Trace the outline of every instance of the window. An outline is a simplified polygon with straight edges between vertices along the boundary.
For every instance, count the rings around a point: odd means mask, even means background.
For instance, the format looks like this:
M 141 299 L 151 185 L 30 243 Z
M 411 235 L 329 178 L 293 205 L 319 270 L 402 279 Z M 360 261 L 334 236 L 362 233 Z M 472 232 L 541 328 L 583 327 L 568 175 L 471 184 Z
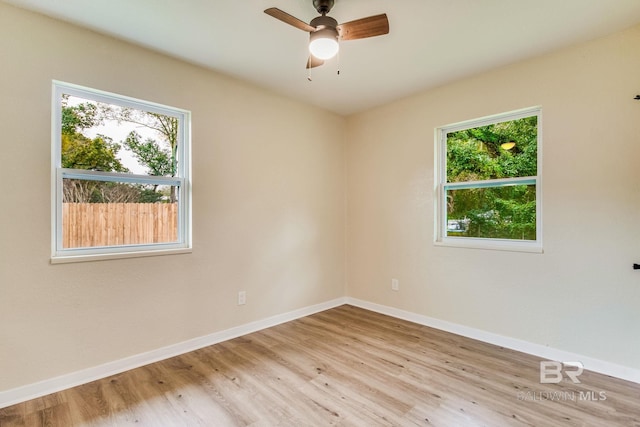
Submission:
M 540 183 L 541 157 L 540 131 L 541 121 L 541 112 L 539 108 L 528 109 L 446 126 L 436 129 L 436 243 L 442 245 L 494 249 L 541 252 L 541 187 Z
M 191 247 L 190 181 L 190 115 L 188 111 L 65 83 L 53 81 L 52 162 L 52 263 L 189 252 Z

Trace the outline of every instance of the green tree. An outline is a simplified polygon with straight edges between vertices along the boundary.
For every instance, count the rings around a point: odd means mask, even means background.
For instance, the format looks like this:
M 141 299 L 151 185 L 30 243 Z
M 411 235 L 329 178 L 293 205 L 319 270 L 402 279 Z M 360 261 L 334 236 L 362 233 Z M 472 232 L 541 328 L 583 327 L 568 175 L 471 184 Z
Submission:
M 447 135 L 447 182 L 462 182 L 533 176 L 537 175 L 537 116 L 526 118 L 453 132 Z M 449 235 L 460 235 L 472 237 L 519 239 L 535 240 L 536 230 L 536 186 L 522 184 L 506 186 L 489 186 L 478 188 L 450 190 L 447 195 L 447 219 L 464 225 L 456 231 L 452 231 Z M 508 150 L 502 148 L 502 144 L 515 141 L 515 146 Z
M 92 170 L 123 172 L 128 172 L 117 157 L 121 145 L 113 142 L 111 138 L 103 135 L 99 135 L 92 139 L 85 136 L 82 131 L 102 124 L 97 105 L 92 103 L 84 103 L 74 106 L 68 106 L 68 96 L 63 99 L 61 123 L 61 163 L 63 168 L 87 169 Z
M 155 176 L 176 176 L 178 161 L 177 157 L 178 139 L 178 118 L 136 109 L 112 106 L 103 106 L 100 112 L 101 116 L 115 121 L 132 123 L 156 131 L 160 141 L 149 137 L 142 143 L 139 133 L 132 131 L 123 143 L 134 155 L 141 164 L 147 167 L 147 174 Z M 171 187 L 169 197 L 171 202 L 175 202 L 177 197 L 175 187 Z
M 122 165 L 116 154 L 123 146 L 130 150 L 139 163 L 147 168 L 146 174 L 157 176 L 175 176 L 177 170 L 178 118 L 168 116 L 141 110 L 94 102 L 87 102 L 71 107 L 63 104 L 62 115 L 63 153 L 63 167 L 98 170 L 124 173 L 130 171 Z M 105 121 L 121 123 L 127 122 L 153 130 L 158 135 L 158 139 L 148 138 L 144 142 L 137 131 L 131 131 L 124 141 L 117 143 L 102 134 L 91 140 L 82 134 L 84 130 L 103 124 Z M 167 196 L 159 191 L 157 186 L 147 188 L 138 185 L 140 202 L 159 202 L 166 196 L 174 203 L 177 198 L 175 187 L 171 186 Z M 103 195 L 109 192 L 98 192 Z M 132 198 L 133 192 L 128 191 Z M 62 101 L 67 102 L 68 97 Z
M 64 95 L 63 102 L 61 123 L 62 125 L 62 134 L 70 135 L 71 134 L 79 133 L 83 130 L 99 125 L 101 121 L 99 117 L 99 111 L 96 104 L 90 103 L 83 103 L 72 107 L 68 106 L 69 95 Z
M 88 138 L 79 133 L 71 134 L 62 133 L 62 143 L 61 160 L 63 168 L 82 169 L 102 171 L 124 172 L 128 172 L 127 168 L 123 166 L 117 155 L 121 148 L 120 144 L 113 142 L 111 138 L 103 135 L 99 135 L 92 139 Z
M 74 106 L 69 106 L 67 96 L 63 101 L 61 123 L 61 167 L 71 169 L 79 169 L 125 173 L 129 171 L 117 157 L 121 145 L 113 142 L 111 138 L 101 135 L 91 138 L 84 135 L 82 131 L 101 124 L 99 110 L 94 103 L 84 103 Z M 70 179 L 65 179 L 63 187 L 64 202 L 126 202 L 137 201 L 140 197 L 140 189 L 134 186 L 126 184 L 97 181 Z
M 161 147 L 154 139 L 148 138 L 143 142 L 140 140 L 140 136 L 136 131 L 132 131 L 127 137 L 123 144 L 132 151 L 139 162 L 147 167 L 149 175 L 158 176 L 175 176 L 175 171 L 174 164 L 172 160 L 172 155 L 170 151 Z
M 177 118 L 151 112 L 128 108 L 112 109 L 115 114 L 115 118 L 119 121 L 125 121 L 130 123 L 137 124 L 156 131 L 162 140 L 167 143 L 170 155 L 166 159 L 168 165 L 161 168 L 167 171 L 166 175 L 171 176 L 175 176 L 177 166 L 178 120 Z M 152 140 L 159 150 L 158 143 L 151 139 L 146 140 Z

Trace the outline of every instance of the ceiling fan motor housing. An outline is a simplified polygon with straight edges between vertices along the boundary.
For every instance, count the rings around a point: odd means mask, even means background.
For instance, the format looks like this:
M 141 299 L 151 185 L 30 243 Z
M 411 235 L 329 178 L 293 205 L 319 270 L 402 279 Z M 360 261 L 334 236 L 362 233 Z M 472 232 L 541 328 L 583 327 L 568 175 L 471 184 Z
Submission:
M 327 16 L 320 16 L 313 19 L 310 23 L 311 26 L 316 28 L 316 31 L 327 29 L 336 29 L 338 22 L 334 18 Z
M 316 9 L 318 13 L 323 14 L 329 13 L 334 4 L 334 0 L 313 0 L 313 5 Z
M 339 34 L 337 28 L 338 23 L 335 19 L 328 16 L 322 16 L 314 18 L 309 24 L 317 29 L 315 31 L 310 33 L 310 40 L 312 41 L 317 38 L 334 38 L 338 41 Z

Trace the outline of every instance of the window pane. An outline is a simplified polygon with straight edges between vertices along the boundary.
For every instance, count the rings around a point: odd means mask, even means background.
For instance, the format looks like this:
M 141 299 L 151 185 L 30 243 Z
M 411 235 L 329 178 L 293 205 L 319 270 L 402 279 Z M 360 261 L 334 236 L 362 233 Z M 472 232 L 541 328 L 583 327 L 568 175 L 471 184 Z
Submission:
M 74 248 L 153 244 L 158 243 L 174 243 L 178 241 L 178 186 L 158 186 L 64 178 L 63 183 L 62 226 L 62 248 L 67 249 Z
M 509 121 L 453 132 L 447 134 L 447 182 L 461 182 L 532 176 L 537 176 L 537 116 L 533 116 L 516 120 Z
M 61 98 L 62 141 L 61 152 L 61 164 L 62 168 L 94 170 L 156 176 L 176 176 L 177 168 L 178 118 L 133 108 L 127 108 L 64 94 Z
M 52 186 L 55 205 L 52 232 L 52 263 L 71 262 L 108 258 L 130 257 L 133 253 L 148 256 L 157 253 L 180 253 L 191 250 L 190 173 L 190 111 L 62 82 L 53 81 L 53 143 L 52 172 L 55 176 Z
M 510 186 L 490 187 L 467 189 L 450 189 L 446 191 L 447 213 L 447 237 L 464 237 L 510 239 L 519 240 L 536 240 L 536 185 L 511 185 Z

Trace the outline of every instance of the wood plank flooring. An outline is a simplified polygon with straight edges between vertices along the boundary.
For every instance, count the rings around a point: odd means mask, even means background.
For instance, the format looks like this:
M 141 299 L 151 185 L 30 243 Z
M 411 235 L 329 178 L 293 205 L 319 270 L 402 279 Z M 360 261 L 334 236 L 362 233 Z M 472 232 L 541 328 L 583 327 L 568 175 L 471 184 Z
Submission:
M 74 388 L 0 410 L 0 427 L 33 426 L 365 426 L 573 426 L 640 427 L 640 385 L 586 371 L 580 377 L 580 385 L 567 380 L 559 384 L 539 384 L 539 358 L 346 305 L 242 337 Z

